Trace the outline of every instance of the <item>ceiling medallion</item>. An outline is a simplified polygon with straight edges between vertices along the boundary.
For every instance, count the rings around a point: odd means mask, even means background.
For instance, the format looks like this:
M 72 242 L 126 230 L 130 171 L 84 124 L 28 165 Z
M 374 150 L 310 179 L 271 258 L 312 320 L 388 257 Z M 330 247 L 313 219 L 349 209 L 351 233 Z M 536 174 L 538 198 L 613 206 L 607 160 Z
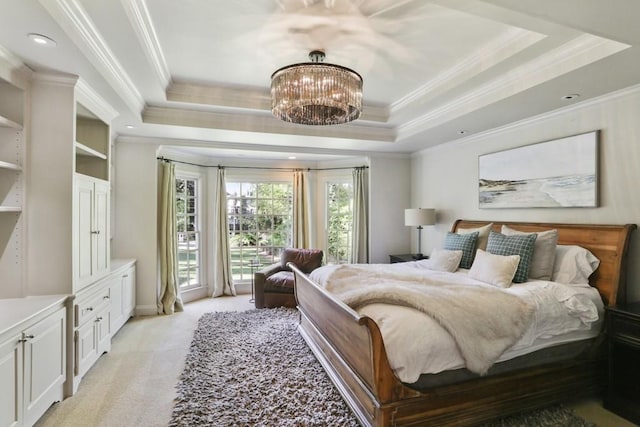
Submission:
M 309 57 L 312 62 L 300 63 L 283 67 L 274 72 L 271 77 L 271 88 L 272 112 L 275 117 L 288 122 L 307 125 L 330 125 L 347 123 L 359 118 L 362 110 L 362 77 L 356 72 L 343 66 L 322 63 L 325 56 L 323 51 L 315 50 L 309 53 Z

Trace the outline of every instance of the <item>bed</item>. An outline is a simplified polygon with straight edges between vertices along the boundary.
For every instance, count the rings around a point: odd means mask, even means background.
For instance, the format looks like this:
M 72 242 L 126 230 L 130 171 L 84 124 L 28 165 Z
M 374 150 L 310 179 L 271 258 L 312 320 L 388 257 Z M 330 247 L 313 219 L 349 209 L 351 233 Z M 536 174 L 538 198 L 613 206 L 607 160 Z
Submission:
M 299 331 L 361 423 L 366 426 L 419 425 L 472 425 L 499 417 L 556 403 L 567 399 L 599 395 L 603 389 L 605 371 L 602 352 L 587 353 L 588 357 L 571 358 L 474 378 L 417 388 L 404 383 L 398 378 L 391 367 L 379 327 L 371 317 L 359 314 L 292 265 L 295 276 L 295 294 L 301 317 Z M 558 245 L 576 245 L 586 248 L 600 260 L 600 265 L 590 278 L 590 285 L 596 287 L 606 307 L 625 302 L 626 296 L 625 282 L 626 256 L 630 235 L 636 225 L 587 225 L 513 222 L 493 222 L 492 230 L 500 232 L 503 225 L 525 232 L 538 232 L 551 229 L 558 229 Z M 482 227 L 487 221 L 457 220 L 450 231 Z

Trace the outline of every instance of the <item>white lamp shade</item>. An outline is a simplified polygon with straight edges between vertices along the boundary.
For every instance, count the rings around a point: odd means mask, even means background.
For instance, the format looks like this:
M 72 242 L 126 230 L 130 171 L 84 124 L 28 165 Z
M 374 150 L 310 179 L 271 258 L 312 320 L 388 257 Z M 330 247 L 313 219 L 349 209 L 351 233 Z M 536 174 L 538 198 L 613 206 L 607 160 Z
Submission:
M 430 209 L 417 208 L 413 209 L 405 209 L 405 226 L 411 226 L 434 225 L 435 223 L 435 209 Z

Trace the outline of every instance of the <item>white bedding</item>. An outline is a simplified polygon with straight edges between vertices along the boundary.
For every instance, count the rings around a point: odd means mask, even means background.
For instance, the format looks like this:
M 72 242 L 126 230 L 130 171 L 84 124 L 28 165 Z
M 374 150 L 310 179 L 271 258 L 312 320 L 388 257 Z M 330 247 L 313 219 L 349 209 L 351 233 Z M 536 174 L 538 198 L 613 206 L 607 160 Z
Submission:
M 524 334 L 513 346 L 501 355 L 498 361 L 503 361 L 551 346 L 596 336 L 600 332 L 603 304 L 597 290 L 587 285 L 565 285 L 554 282 L 536 280 L 514 285 L 502 290 L 525 299 L 535 307 L 531 322 Z M 378 303 L 361 307 L 358 312 L 374 319 L 380 328 L 390 365 L 400 380 L 407 383 L 415 382 L 421 374 L 438 372 L 464 367 L 465 363 L 452 337 L 440 324 L 427 315 L 413 308 Z M 467 277 L 467 270 L 461 269 L 454 273 L 442 272 L 424 269 L 419 261 L 415 262 L 389 264 L 363 264 L 358 267 L 379 273 L 381 278 L 388 271 L 395 275 L 427 275 L 433 279 L 496 289 L 485 283 Z M 332 291 L 330 283 L 331 274 L 342 266 L 329 265 L 315 270 L 310 275 L 312 280 Z

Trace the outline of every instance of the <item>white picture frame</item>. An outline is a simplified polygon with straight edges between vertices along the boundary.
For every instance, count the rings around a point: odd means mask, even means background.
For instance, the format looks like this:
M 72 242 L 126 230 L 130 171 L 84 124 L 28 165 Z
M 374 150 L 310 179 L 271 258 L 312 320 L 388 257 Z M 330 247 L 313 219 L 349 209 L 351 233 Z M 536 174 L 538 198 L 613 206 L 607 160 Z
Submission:
M 599 130 L 501 151 L 478 156 L 479 208 L 529 208 L 598 207 L 598 170 Z

